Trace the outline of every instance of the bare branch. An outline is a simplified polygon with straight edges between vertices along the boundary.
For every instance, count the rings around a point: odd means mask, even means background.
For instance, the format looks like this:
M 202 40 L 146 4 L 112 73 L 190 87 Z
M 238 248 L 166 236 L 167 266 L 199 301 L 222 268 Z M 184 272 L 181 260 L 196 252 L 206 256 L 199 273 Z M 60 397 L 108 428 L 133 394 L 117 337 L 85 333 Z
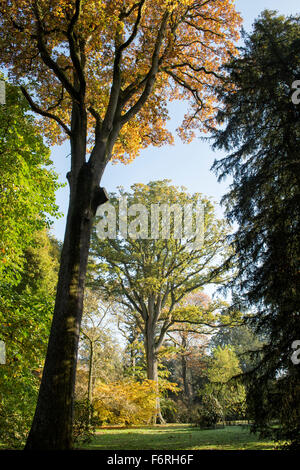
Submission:
M 199 96 L 197 88 L 194 88 L 186 82 L 183 78 L 179 77 L 169 69 L 165 69 L 165 72 L 172 77 L 174 81 L 184 88 L 188 90 L 193 95 L 197 102 L 201 102 L 202 101 L 200 97 Z
M 141 2 L 138 2 L 134 4 L 127 12 L 125 11 L 121 12 L 120 16 L 120 20 L 124 19 L 125 18 L 129 17 L 134 10 L 139 7 L 140 3 Z
M 36 104 L 34 102 L 28 93 L 26 89 L 22 86 L 21 85 L 21 90 L 23 94 L 28 102 L 32 110 L 37 113 L 45 117 L 51 118 L 52 119 L 56 121 L 64 130 L 67 133 L 68 137 L 72 135 L 71 131 L 67 125 L 57 116 L 47 111 L 43 110 Z
M 209 75 L 210 74 L 214 76 L 219 79 L 223 78 L 222 77 L 222 76 L 211 70 L 207 70 L 205 66 L 196 67 L 190 63 L 188 62 L 182 62 L 184 63 L 175 64 L 166 68 L 162 69 L 166 72 L 171 69 L 175 69 L 185 67 L 187 67 L 191 69 L 195 72 L 200 72 L 202 71 Z
M 46 111 L 47 112 L 52 111 L 52 110 L 57 108 L 62 102 L 64 98 L 64 88 L 62 85 L 61 90 L 61 92 L 60 97 L 57 102 L 53 105 L 48 107 Z
M 194 28 L 200 32 L 204 32 L 211 33 L 211 34 L 219 37 L 222 38 L 224 37 L 224 35 L 216 32 L 209 29 L 198 26 L 195 24 L 189 21 L 186 20 L 183 22 L 190 26 Z

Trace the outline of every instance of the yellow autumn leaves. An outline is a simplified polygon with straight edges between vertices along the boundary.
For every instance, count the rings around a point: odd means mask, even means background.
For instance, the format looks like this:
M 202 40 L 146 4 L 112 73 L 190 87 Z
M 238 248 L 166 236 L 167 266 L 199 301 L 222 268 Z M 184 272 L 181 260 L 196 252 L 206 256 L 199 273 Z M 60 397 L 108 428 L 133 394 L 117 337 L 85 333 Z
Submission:
M 173 137 L 166 127 L 168 116 L 168 102 L 172 99 L 186 100 L 191 106 L 178 130 L 180 137 L 187 142 L 191 141 L 198 130 L 204 130 L 204 121 L 213 119 L 217 106 L 214 87 L 218 82 L 217 74 L 221 66 L 235 50 L 234 42 L 237 38 L 241 20 L 232 0 L 197 2 L 189 0 L 147 0 L 143 2 L 114 0 L 82 0 L 73 34 L 77 56 L 86 84 L 86 90 L 84 99 L 88 117 L 89 149 L 93 148 L 95 119 L 88 111 L 91 105 L 98 112 L 101 119 L 105 118 L 111 93 L 116 63 L 116 52 L 121 44 L 125 44 L 118 68 L 120 75 L 120 91 L 117 103 L 114 124 L 118 122 L 143 96 L 149 84 L 149 76 L 153 74 L 151 92 L 137 113 L 121 125 L 118 138 L 112 151 L 112 160 L 129 163 L 139 154 L 140 150 L 150 145 L 156 146 L 173 143 Z M 72 100 L 69 91 L 61 79 L 62 74 L 72 85 L 78 72 L 72 56 L 67 32 L 76 12 L 76 0 L 40 0 L 36 2 L 21 0 L 12 3 L 7 0 L 0 0 L 0 26 L 3 33 L 0 39 L 0 55 L 2 59 L 2 66 L 10 68 L 11 78 L 26 85 L 39 106 L 44 109 L 50 109 L 70 128 Z M 61 142 L 65 136 L 55 121 L 43 117 L 42 130 L 52 144 Z M 61 76 L 56 73 L 53 66 L 46 65 L 39 51 L 37 32 L 41 27 L 43 31 L 43 42 L 51 58 L 60 70 Z M 158 66 L 153 70 L 154 58 L 157 54 L 159 58 Z M 162 27 L 167 12 L 167 27 Z

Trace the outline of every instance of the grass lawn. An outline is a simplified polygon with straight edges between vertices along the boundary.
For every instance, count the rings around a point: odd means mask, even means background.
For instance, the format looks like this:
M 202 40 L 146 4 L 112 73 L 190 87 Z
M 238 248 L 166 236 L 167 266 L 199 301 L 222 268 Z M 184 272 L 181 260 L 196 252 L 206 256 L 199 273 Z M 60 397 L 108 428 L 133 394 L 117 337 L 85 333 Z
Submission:
M 92 443 L 81 448 L 93 450 L 272 450 L 276 447 L 273 441 L 261 439 L 257 435 L 250 434 L 249 430 L 241 426 L 229 426 L 223 429 L 209 430 L 201 430 L 192 426 L 183 424 L 177 425 L 161 425 L 137 428 L 115 429 L 98 429 L 95 438 Z

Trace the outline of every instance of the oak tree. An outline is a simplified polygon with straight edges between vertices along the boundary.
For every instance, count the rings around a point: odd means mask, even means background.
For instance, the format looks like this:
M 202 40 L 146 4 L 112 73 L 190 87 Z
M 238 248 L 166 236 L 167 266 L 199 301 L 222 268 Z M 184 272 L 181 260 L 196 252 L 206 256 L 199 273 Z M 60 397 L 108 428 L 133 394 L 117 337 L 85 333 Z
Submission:
M 158 356 L 168 332 L 176 332 L 184 330 L 184 325 L 200 325 L 209 327 L 214 327 L 223 315 L 223 320 L 230 320 L 226 313 L 226 306 L 216 302 L 210 302 L 206 306 L 202 296 L 193 296 L 186 300 L 187 295 L 210 284 L 216 285 L 225 282 L 228 270 L 221 267 L 228 254 L 224 241 L 229 229 L 223 221 L 215 218 L 213 204 L 201 194 L 188 195 L 184 189 L 170 185 L 168 180 L 151 182 L 147 185 L 137 184 L 132 186 L 132 193 L 121 190 L 122 198 L 126 198 L 128 206 L 128 237 L 124 238 L 118 234 L 112 238 L 107 238 L 114 233 L 103 233 L 103 227 L 109 219 L 99 216 L 100 220 L 92 235 L 91 257 L 92 279 L 94 288 L 102 290 L 104 296 L 114 298 L 129 309 L 144 340 L 147 369 L 147 378 L 158 383 Z M 174 220 L 169 215 L 170 229 L 169 233 L 163 233 L 169 222 L 161 217 L 159 225 L 160 229 L 155 239 L 150 237 L 155 221 L 151 217 L 151 226 L 143 226 L 140 216 L 135 217 L 133 209 L 142 212 L 148 209 L 149 219 L 154 208 L 163 208 L 166 203 L 175 210 L 190 204 L 196 206 L 200 199 L 203 206 L 203 242 L 198 245 L 195 241 L 195 234 L 185 237 L 179 238 Z M 119 208 L 119 226 L 124 218 L 122 214 L 122 200 L 111 194 L 110 200 Z M 157 418 L 161 421 L 161 415 L 158 399 L 157 410 Z M 103 206 L 102 213 L 107 213 L 107 207 Z M 136 234 L 132 230 L 135 225 L 138 229 Z M 184 225 L 184 216 L 179 224 Z

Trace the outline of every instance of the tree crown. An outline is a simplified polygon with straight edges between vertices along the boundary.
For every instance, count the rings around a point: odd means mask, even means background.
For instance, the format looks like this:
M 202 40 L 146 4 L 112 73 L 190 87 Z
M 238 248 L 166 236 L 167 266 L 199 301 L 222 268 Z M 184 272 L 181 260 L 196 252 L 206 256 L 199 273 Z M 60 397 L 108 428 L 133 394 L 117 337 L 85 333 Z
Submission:
M 61 127 L 68 136 L 72 134 L 71 124 L 72 103 L 77 102 L 83 110 L 88 110 L 88 127 L 91 144 L 95 141 L 94 131 L 104 139 L 114 143 L 115 136 L 119 135 L 113 150 L 107 152 L 116 160 L 131 161 L 142 147 L 172 142 L 172 136 L 164 127 L 168 118 L 167 99 L 187 99 L 191 106 L 179 130 L 181 137 L 189 142 L 203 120 L 213 116 L 216 105 L 213 88 L 218 80 L 219 66 L 235 52 L 234 42 L 238 37 L 237 29 L 240 23 L 240 16 L 235 10 L 232 0 L 183 1 L 157 0 L 126 1 L 116 0 L 20 0 L 16 1 L 0 0 L 0 45 L 2 64 L 9 68 L 10 77 L 17 83 L 27 87 L 22 90 L 33 108 L 45 118 L 41 124 L 52 143 L 62 140 Z

